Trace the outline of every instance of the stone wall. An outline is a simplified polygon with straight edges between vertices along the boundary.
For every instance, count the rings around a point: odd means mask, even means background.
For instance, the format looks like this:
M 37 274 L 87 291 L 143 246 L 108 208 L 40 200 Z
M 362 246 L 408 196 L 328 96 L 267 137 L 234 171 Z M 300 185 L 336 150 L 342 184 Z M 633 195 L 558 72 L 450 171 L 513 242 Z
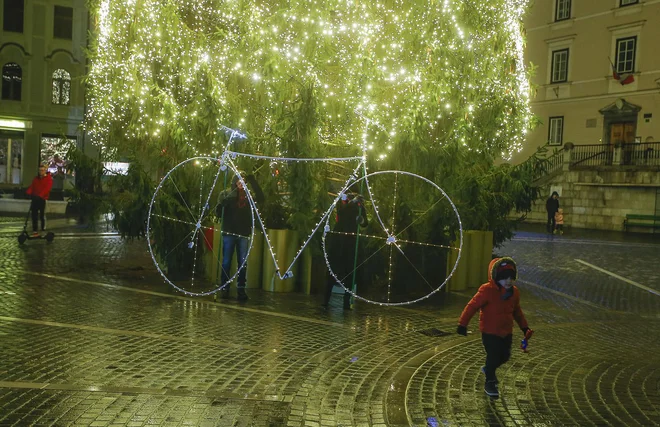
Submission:
M 622 230 L 626 214 L 643 214 L 652 215 L 656 214 L 656 200 L 660 186 L 660 171 L 647 171 L 624 167 L 592 169 L 563 171 L 549 180 L 543 187 L 543 198 L 538 201 L 526 219 L 530 222 L 546 223 L 545 201 L 554 189 L 560 193 L 560 205 L 564 210 L 564 221 L 566 229 L 571 227 L 610 230 Z M 648 229 L 635 229 L 634 231 L 653 231 Z

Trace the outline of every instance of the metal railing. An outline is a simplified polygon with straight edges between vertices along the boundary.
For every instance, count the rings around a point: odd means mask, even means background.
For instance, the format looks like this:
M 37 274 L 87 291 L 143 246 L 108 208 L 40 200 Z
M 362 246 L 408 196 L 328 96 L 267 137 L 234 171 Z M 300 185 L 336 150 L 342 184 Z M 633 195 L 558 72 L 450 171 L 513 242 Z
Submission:
M 651 166 L 660 166 L 660 142 L 652 142 L 650 143 L 639 143 L 627 144 L 622 148 L 623 164 L 628 165 Z
M 614 149 L 612 145 L 596 144 L 591 144 L 589 145 L 575 145 L 572 150 L 571 154 L 570 163 L 571 166 L 591 166 L 612 165 Z
M 551 174 L 557 170 L 561 169 L 563 164 L 564 152 L 562 148 L 554 153 L 549 157 L 545 159 L 539 164 L 537 166 L 533 172 L 533 180 L 535 181 Z

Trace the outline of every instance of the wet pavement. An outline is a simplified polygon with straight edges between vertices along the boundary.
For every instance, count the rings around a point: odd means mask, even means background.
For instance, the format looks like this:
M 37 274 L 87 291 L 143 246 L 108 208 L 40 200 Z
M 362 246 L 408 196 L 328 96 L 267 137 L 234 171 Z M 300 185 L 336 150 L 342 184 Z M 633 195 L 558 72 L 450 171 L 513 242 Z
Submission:
M 358 302 L 355 310 L 344 312 L 338 295 L 327 310 L 320 308 L 320 297 L 250 290 L 250 301 L 246 305 L 182 296 L 163 283 L 150 260 L 144 240 L 123 241 L 103 225 L 94 230 L 63 221 L 57 225 L 55 242 L 31 241 L 20 247 L 15 239 L 22 220 L 2 219 L 0 228 L 0 425 L 179 426 L 437 426 L 528 425 L 541 426 L 660 425 L 660 241 L 652 236 L 576 233 L 549 237 L 530 228 L 495 252 L 514 256 L 520 265 L 522 304 L 534 333 L 527 355 L 514 348 L 512 360 L 499 370 L 501 398 L 494 400 L 483 394 L 483 351 L 474 318 L 467 338 L 454 334 L 457 317 L 473 291 L 447 294 L 424 304 L 393 309 Z

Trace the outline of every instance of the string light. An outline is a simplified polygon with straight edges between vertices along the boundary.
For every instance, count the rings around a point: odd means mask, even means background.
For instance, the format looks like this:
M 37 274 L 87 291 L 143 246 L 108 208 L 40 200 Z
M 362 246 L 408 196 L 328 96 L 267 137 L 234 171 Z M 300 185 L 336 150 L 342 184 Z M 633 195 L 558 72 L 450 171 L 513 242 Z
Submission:
M 463 240 L 463 229 L 459 213 L 456 207 L 443 189 L 433 182 L 426 178 L 410 172 L 402 171 L 387 170 L 369 173 L 356 180 L 352 185 L 355 185 L 364 180 L 369 193 L 372 194 L 369 181 L 371 177 L 391 174 L 400 175 L 404 175 L 421 180 L 429 184 L 443 195 L 439 200 L 447 200 L 453 211 L 457 219 L 458 227 L 458 247 L 438 245 L 434 245 L 422 242 L 417 242 L 406 240 L 398 240 L 394 232 L 394 226 L 392 225 L 391 231 L 382 226 L 382 230 L 387 234 L 383 237 L 358 235 L 361 237 L 374 237 L 386 240 L 386 244 L 381 247 L 382 248 L 390 243 L 390 250 L 396 247 L 403 256 L 407 258 L 404 251 L 397 242 L 404 242 L 418 245 L 442 247 L 448 249 L 457 250 L 457 255 L 456 260 L 443 282 L 426 295 L 421 297 L 405 301 L 392 302 L 389 300 L 390 294 L 389 285 L 388 288 L 388 301 L 384 302 L 371 300 L 359 295 L 343 282 L 343 278 L 339 278 L 334 271 L 330 262 L 326 245 L 326 238 L 329 233 L 338 233 L 330 230 L 329 218 L 326 218 L 326 223 L 322 237 L 322 246 L 326 265 L 331 275 L 345 290 L 356 298 L 366 302 L 384 306 L 398 306 L 411 304 L 422 301 L 430 297 L 442 289 L 454 273 L 460 260 Z M 388 274 L 391 274 L 392 265 L 390 257 L 390 262 Z M 339 233 L 339 234 L 354 235 L 351 233 Z M 336 200 L 332 206 L 333 209 L 338 200 Z M 382 220 L 379 218 L 380 224 L 383 224 Z M 372 206 L 376 207 L 372 200 Z M 361 265 L 368 261 L 364 260 Z M 427 283 L 426 279 L 422 276 Z
M 235 273 L 225 282 L 210 290 L 191 291 L 175 284 L 161 267 L 155 252 L 159 249 L 154 247 L 153 228 L 152 218 L 158 218 L 190 225 L 193 230 L 184 237 L 184 241 L 192 235 L 190 250 L 194 248 L 194 254 L 191 281 L 191 286 L 194 287 L 198 242 L 196 236 L 199 230 L 214 230 L 214 228 L 203 226 L 202 223 L 209 208 L 208 203 L 215 187 L 220 169 L 218 166 L 218 172 L 214 178 L 214 183 L 207 197 L 207 201 L 204 206 L 200 206 L 199 217 L 195 217 L 186 202 L 185 198 L 174 181 L 174 173 L 187 165 L 192 164 L 203 169 L 204 165 L 220 165 L 224 157 L 219 158 L 207 157 L 194 157 L 182 161 L 165 174 L 156 187 L 149 207 L 147 219 L 147 239 L 149 253 L 156 268 L 165 282 L 184 294 L 194 296 L 204 296 L 213 294 L 224 288 L 236 278 L 242 269 L 246 268 L 247 260 L 252 248 L 254 239 L 255 219 L 254 210 L 250 209 L 252 222 L 248 248 L 245 259 L 237 269 Z M 175 190 L 193 217 L 193 222 L 188 222 L 158 213 L 156 208 L 157 198 L 161 192 L 165 192 L 164 185 L 170 181 L 173 185 Z M 225 163 L 235 175 L 237 175 L 247 190 L 247 188 L 236 167 L 230 162 Z M 222 231 L 222 234 L 243 237 L 233 233 Z M 200 200 L 202 200 L 203 185 L 200 184 Z M 164 258 L 175 250 L 177 245 L 170 249 Z M 251 204 L 255 206 L 248 191 L 246 190 Z M 204 232 L 199 233 L 206 239 Z
M 507 157 L 521 149 L 532 116 L 529 107 L 530 85 L 524 61 L 522 18 L 530 0 L 485 0 L 476 4 L 462 0 L 413 0 L 403 3 L 339 0 L 280 4 L 253 0 L 221 1 L 100 0 L 93 12 L 98 20 L 89 75 L 89 104 L 85 125 L 94 142 L 112 147 L 120 141 L 144 141 L 158 145 L 170 140 L 189 144 L 197 155 L 219 156 L 223 149 L 211 141 L 223 130 L 218 123 L 240 123 L 245 135 L 264 135 L 286 121 L 298 97 L 300 82 L 313 84 L 321 143 L 360 141 L 367 128 L 361 116 L 386 127 L 386 133 L 371 136 L 368 147 L 375 159 L 384 159 L 397 143 L 413 133 L 424 143 L 439 146 L 453 141 L 464 145 L 470 150 L 487 150 Z M 281 141 L 274 137 L 268 143 L 279 149 Z M 210 124 L 215 133 L 206 130 Z
M 240 156 L 245 153 L 232 152 L 223 154 L 221 158 L 199 157 L 188 159 L 180 163 L 167 173 L 156 188 L 149 209 L 147 224 L 147 239 L 150 254 L 159 272 L 166 282 L 185 294 L 200 296 L 213 294 L 231 283 L 241 270 L 246 267 L 247 257 L 251 251 L 254 239 L 255 216 L 264 234 L 266 244 L 276 269 L 276 274 L 281 280 L 293 277 L 292 268 L 295 263 L 325 220 L 322 242 L 325 262 L 331 274 L 339 284 L 356 297 L 365 301 L 381 305 L 402 305 L 414 303 L 429 297 L 441 289 L 454 272 L 460 259 L 462 243 L 462 226 L 457 209 L 443 190 L 430 180 L 415 174 L 403 171 L 380 171 L 368 174 L 365 165 L 366 159 L 362 158 L 349 177 L 329 207 L 323 214 L 286 269 L 281 267 L 274 251 L 257 205 L 244 179 L 233 162 L 232 157 Z M 366 237 L 384 239 L 390 247 L 388 278 L 388 302 L 372 301 L 359 296 L 343 283 L 342 279 L 336 276 L 328 258 L 326 247 L 326 235 L 331 232 L 329 223 L 330 215 L 339 201 L 343 199 L 348 188 L 364 180 L 369 193 L 372 194 L 369 181 L 369 177 L 395 173 L 395 194 L 392 210 L 396 210 L 396 195 L 398 187 L 398 176 L 401 174 L 421 179 L 436 188 L 449 203 L 457 216 L 459 227 L 459 247 L 455 247 L 431 244 L 406 240 L 397 240 L 393 221 L 390 230 L 383 227 L 386 237 L 362 235 Z M 194 250 L 192 287 L 193 286 L 196 266 L 198 240 L 194 237 L 200 229 L 213 229 L 201 225 L 206 211 L 209 207 L 208 203 L 216 185 L 220 167 L 214 177 L 213 184 L 206 198 L 206 202 L 200 206 L 199 217 L 192 223 L 153 212 L 157 196 L 169 178 L 185 204 L 185 199 L 174 182 L 173 173 L 185 165 L 191 163 L 197 165 L 203 162 L 212 165 L 224 165 L 230 169 L 241 183 L 244 189 L 250 206 L 252 223 L 249 245 L 246 257 L 233 276 L 216 288 L 208 291 L 193 292 L 178 286 L 170 280 L 159 264 L 152 245 L 152 230 L 151 217 L 155 217 L 174 221 L 192 226 L 193 230 L 185 237 L 193 235 L 191 242 Z M 399 242 L 446 248 L 458 251 L 456 262 L 452 270 L 443 283 L 426 296 L 410 301 L 390 302 L 390 291 L 392 268 L 392 251 L 394 246 L 405 256 Z M 366 174 L 360 178 L 356 177 L 361 168 Z M 201 182 L 199 201 L 204 200 L 202 192 L 203 186 Z M 295 159 L 303 161 L 311 159 Z M 394 221 L 394 211 L 391 219 Z M 347 235 L 352 233 L 338 233 Z M 262 156 L 268 159 L 272 157 Z

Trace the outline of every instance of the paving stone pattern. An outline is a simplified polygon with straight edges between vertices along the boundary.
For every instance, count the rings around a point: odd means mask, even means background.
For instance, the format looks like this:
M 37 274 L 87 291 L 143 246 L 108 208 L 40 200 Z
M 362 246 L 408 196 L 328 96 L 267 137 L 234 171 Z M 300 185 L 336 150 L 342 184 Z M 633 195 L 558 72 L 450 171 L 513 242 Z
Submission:
M 513 255 L 520 262 L 523 306 L 535 332 L 526 355 L 515 348 L 511 361 L 498 371 L 502 396 L 494 401 L 483 394 L 483 352 L 474 318 L 467 338 L 454 334 L 457 316 L 474 291 L 444 294 L 425 303 L 403 308 L 386 308 L 359 302 L 355 310 L 344 312 L 337 296 L 327 310 L 320 307 L 320 296 L 274 294 L 252 289 L 248 304 L 187 297 L 166 286 L 151 263 L 144 241 L 124 241 L 114 235 L 101 235 L 64 224 L 53 244 L 33 240 L 20 247 L 14 236 L 16 225 L 7 221 L 0 232 L 0 425 L 179 426 L 393 426 L 524 425 L 549 426 L 582 425 L 660 425 L 660 296 L 579 263 L 576 258 L 615 273 L 648 288 L 660 290 L 660 245 L 571 239 L 551 239 L 530 233 L 508 243 L 497 251 Z M 450 334 L 422 334 L 433 328 Z M 522 336 L 516 332 L 514 347 Z

